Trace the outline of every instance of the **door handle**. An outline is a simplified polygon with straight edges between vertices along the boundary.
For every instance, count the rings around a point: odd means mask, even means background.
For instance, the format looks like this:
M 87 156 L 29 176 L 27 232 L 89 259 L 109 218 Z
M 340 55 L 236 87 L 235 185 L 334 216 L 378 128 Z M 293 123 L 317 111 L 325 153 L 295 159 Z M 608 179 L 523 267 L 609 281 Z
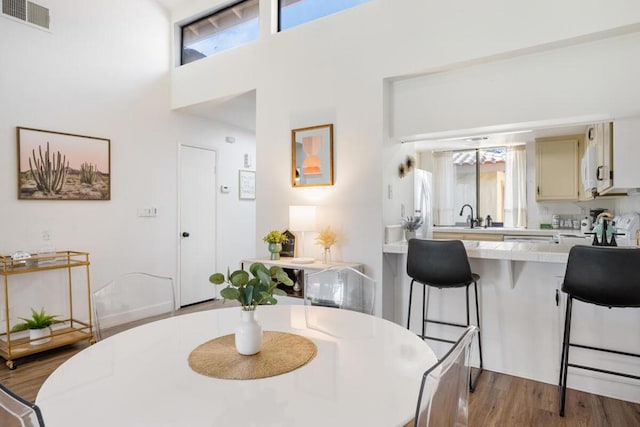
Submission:
M 182 235 L 182 237 L 186 237 L 185 238 L 190 236 L 191 235 L 187 232 L 183 232 Z

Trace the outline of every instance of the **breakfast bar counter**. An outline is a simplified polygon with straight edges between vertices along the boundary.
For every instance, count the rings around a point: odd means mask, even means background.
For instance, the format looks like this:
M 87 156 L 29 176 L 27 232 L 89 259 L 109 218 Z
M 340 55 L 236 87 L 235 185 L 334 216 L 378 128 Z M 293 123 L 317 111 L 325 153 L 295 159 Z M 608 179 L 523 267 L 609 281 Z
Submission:
M 558 383 L 566 296 L 561 289 L 571 245 L 542 243 L 463 240 L 473 272 L 481 275 L 478 285 L 484 365 L 489 370 L 553 384 Z M 634 353 L 640 349 L 640 335 L 636 326 L 640 324 L 640 310 L 609 308 L 574 302 L 572 336 L 578 342 Z M 406 274 L 407 242 L 398 242 L 383 245 L 383 317 L 406 327 L 411 278 Z M 568 387 L 607 396 L 640 403 L 637 380 L 615 377 L 577 369 L 570 369 Z M 433 288 L 428 297 L 429 317 L 450 322 L 465 323 L 465 289 L 461 288 L 443 292 Z M 640 372 L 640 361 L 617 355 L 607 355 L 606 360 L 599 354 L 579 349 L 571 354 L 580 362 L 598 365 L 603 369 Z M 419 290 L 413 297 L 411 327 L 417 334 L 421 327 L 422 294 Z M 458 329 L 429 323 L 429 334 L 455 339 Z M 448 348 L 449 344 L 427 341 L 440 358 Z M 472 309 L 471 318 L 476 318 Z
M 465 240 L 463 242 L 467 251 L 469 258 L 518 261 L 529 261 L 566 264 L 571 245 L 547 243 L 535 243 Z M 383 253 L 388 254 L 407 254 L 407 241 L 385 244 L 383 248 Z

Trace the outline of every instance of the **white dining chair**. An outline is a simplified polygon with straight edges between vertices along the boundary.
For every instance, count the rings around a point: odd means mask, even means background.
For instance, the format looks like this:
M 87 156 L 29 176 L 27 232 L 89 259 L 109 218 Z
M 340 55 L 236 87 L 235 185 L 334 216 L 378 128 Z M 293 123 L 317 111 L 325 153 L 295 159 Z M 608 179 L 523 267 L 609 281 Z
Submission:
M 414 421 L 414 427 L 455 426 L 468 426 L 468 401 L 470 374 L 470 367 L 469 362 L 471 345 L 479 330 L 476 326 L 468 326 L 464 333 L 460 338 L 442 359 L 423 374 Z
M 41 412 L 37 405 L 26 400 L 13 392 L 5 386 L 0 383 L 0 426 L 7 427 L 43 427 L 45 426 Z
M 305 305 L 317 305 L 351 310 L 369 314 L 373 314 L 375 290 L 375 281 L 361 272 L 351 267 L 331 267 L 320 271 L 307 274 L 305 278 L 304 289 L 304 299 Z
M 101 340 L 116 332 L 146 323 L 150 321 L 172 316 L 175 314 L 175 292 L 173 278 L 140 272 L 124 274 L 109 282 L 102 288 L 92 293 L 92 301 L 95 335 L 97 340 Z

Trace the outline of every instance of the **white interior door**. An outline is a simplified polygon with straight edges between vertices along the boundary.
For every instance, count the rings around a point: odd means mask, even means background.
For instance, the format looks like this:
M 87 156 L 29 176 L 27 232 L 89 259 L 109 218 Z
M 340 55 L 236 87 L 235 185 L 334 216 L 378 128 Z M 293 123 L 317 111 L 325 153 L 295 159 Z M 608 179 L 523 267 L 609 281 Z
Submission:
M 216 271 L 216 152 L 211 150 L 187 146 L 180 146 L 180 153 L 180 307 L 214 298 L 216 293 L 215 286 L 208 281 L 209 276 Z

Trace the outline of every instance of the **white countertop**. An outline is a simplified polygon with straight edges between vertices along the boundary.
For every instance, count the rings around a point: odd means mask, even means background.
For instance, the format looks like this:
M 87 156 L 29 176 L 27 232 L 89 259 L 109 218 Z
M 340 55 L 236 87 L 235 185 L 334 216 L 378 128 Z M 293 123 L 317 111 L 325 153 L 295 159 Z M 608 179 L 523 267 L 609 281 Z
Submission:
M 461 233 L 496 234 L 501 234 L 515 236 L 553 236 L 559 234 L 564 234 L 581 235 L 580 230 L 568 229 L 535 229 L 519 228 L 497 227 L 490 227 L 486 228 L 482 227 L 474 227 L 473 229 L 464 227 L 457 227 L 437 226 L 433 228 L 433 232 Z
M 462 242 L 465 244 L 469 258 L 486 259 L 492 259 L 516 261 L 527 261 L 557 263 L 566 263 L 568 258 L 568 254 L 572 245 L 544 243 L 535 243 L 480 241 L 475 241 L 467 240 Z M 385 244 L 383 247 L 383 253 L 394 254 L 407 254 L 407 241 Z

